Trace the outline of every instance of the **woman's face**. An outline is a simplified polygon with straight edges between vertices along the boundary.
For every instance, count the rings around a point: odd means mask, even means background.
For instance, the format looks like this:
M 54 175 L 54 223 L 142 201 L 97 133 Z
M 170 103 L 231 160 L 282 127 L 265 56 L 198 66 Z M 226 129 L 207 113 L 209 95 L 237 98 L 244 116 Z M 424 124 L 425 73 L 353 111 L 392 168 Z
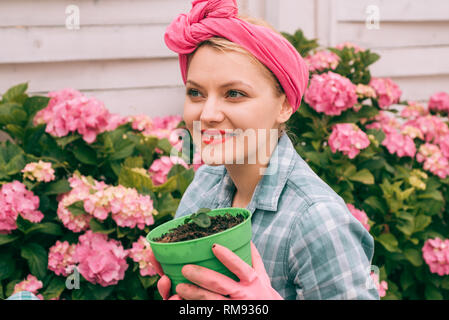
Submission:
M 270 143 L 270 128 L 272 145 L 277 142 L 279 124 L 288 120 L 291 114 L 291 108 L 284 94 L 279 97 L 275 94 L 274 82 L 266 76 L 260 66 L 256 65 L 248 56 L 237 52 L 229 51 L 223 52 L 206 45 L 198 49 L 190 61 L 186 85 L 186 93 L 183 118 L 196 146 L 200 149 L 203 162 L 210 165 L 260 163 L 268 163 L 267 159 L 272 151 L 268 150 Z M 205 134 L 204 130 L 223 130 L 237 134 L 237 136 L 231 137 L 220 143 L 210 143 L 211 137 Z M 222 140 L 223 136 L 215 136 L 214 142 Z

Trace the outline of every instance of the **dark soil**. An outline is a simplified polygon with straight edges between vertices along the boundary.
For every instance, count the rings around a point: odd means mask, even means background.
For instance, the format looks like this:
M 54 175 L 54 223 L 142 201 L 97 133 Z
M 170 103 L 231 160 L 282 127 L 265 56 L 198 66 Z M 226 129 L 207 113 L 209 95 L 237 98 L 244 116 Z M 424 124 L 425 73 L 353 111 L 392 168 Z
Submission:
M 187 223 L 172 229 L 158 238 L 153 239 L 153 241 L 158 242 L 166 243 L 184 241 L 195 239 L 211 235 L 226 230 L 235 226 L 241 223 L 245 220 L 244 216 L 241 214 L 234 216 L 228 213 L 223 214 L 225 215 L 210 216 L 211 221 L 211 225 L 207 228 L 203 228 L 191 221 Z

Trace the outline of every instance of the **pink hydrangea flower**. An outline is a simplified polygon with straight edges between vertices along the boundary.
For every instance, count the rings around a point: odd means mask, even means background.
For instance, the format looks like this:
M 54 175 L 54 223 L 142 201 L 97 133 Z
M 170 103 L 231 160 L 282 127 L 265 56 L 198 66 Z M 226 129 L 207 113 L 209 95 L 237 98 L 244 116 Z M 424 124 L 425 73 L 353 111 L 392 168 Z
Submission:
M 370 230 L 370 225 L 368 224 L 369 220 L 369 219 L 365 211 L 356 209 L 354 205 L 348 203 L 347 206 L 349 210 L 356 219 L 360 222 L 361 222 L 365 229 L 368 231 Z
M 79 201 L 86 201 L 92 193 L 105 188 L 108 186 L 103 182 L 99 182 L 94 179 L 92 185 L 87 178 L 83 176 L 74 175 L 68 180 L 72 189 L 71 191 L 63 195 L 58 199 L 59 203 L 58 204 L 57 215 L 64 225 L 65 227 L 74 232 L 80 232 L 88 229 L 90 220 L 92 216 L 88 214 L 73 215 L 67 207 Z
M 441 276 L 449 275 L 449 239 L 442 240 L 438 237 L 426 240 L 422 249 L 423 257 L 426 263 L 430 268 L 430 272 L 435 273 Z
M 137 242 L 133 242 L 132 249 L 129 250 L 129 255 L 135 262 L 139 263 L 140 274 L 143 276 L 152 276 L 157 274 L 153 266 L 149 257 L 151 252 L 151 249 L 149 245 L 144 236 L 140 236 Z
M 150 134 L 153 129 L 153 121 L 151 117 L 147 115 L 143 114 L 139 114 L 141 115 L 136 115 L 129 117 L 128 121 L 132 122 L 132 128 L 135 130 L 141 131 L 145 134 Z
M 371 272 L 370 275 L 378 291 L 380 299 L 386 295 L 386 290 L 388 290 L 388 284 L 387 282 L 383 280 L 384 281 L 379 282 L 379 275 L 373 272 Z
M 328 73 L 320 74 L 313 74 L 309 87 L 306 92 L 305 97 L 305 101 L 314 109 L 318 112 L 322 112 L 328 115 L 339 115 L 344 111 L 353 107 L 357 103 L 356 87 L 349 79 L 330 71 Z
M 430 115 L 425 116 L 421 116 L 411 120 L 407 121 L 404 125 L 408 125 L 413 126 L 417 128 L 422 132 L 424 136 L 424 140 L 427 142 L 432 142 L 439 143 L 441 138 L 449 134 L 449 128 L 438 116 Z
M 112 215 L 112 219 L 121 227 L 126 227 L 133 228 L 137 226 L 139 229 L 143 230 L 145 226 L 152 225 L 154 222 L 153 214 L 155 211 L 153 207 L 153 202 L 149 195 L 140 195 L 135 188 L 127 188 L 121 185 L 116 186 L 111 186 L 92 194 L 85 200 L 84 209 L 98 219 L 103 220 L 107 218 L 110 212 Z
M 172 146 L 176 148 L 180 152 L 182 148 L 182 140 L 180 140 L 178 133 L 181 133 L 181 130 L 176 128 L 182 120 L 182 117 L 178 115 L 172 115 L 174 116 L 160 117 L 156 117 L 152 119 L 152 126 L 143 132 L 144 136 L 155 136 L 159 139 L 167 138 Z M 156 148 L 155 151 L 160 154 L 164 152 L 158 148 Z
M 93 143 L 99 133 L 106 131 L 113 130 L 120 124 L 127 122 L 127 118 L 116 115 L 110 114 L 103 103 L 94 98 L 88 98 L 76 90 L 70 89 L 64 89 L 60 91 L 49 92 L 48 95 L 51 98 L 48 106 L 37 113 L 34 119 L 34 124 L 46 123 L 46 132 L 58 137 L 62 137 L 67 135 L 72 132 L 78 132 L 87 143 Z
M 332 52 L 326 50 L 322 50 L 317 52 L 312 55 L 307 56 L 304 60 L 309 66 L 309 71 L 314 72 L 318 71 L 322 71 L 326 69 L 330 69 L 335 70 L 340 60 L 339 56 Z
M 374 88 L 378 97 L 379 105 L 380 109 L 386 109 L 393 104 L 398 103 L 402 94 L 402 92 L 398 85 L 393 82 L 390 78 L 378 78 L 372 77 L 369 85 Z
M 39 299 L 43 300 L 43 296 L 41 294 L 37 294 L 39 289 L 43 288 L 43 283 L 34 276 L 30 274 L 29 274 L 26 279 L 20 282 L 15 285 L 14 290 L 12 294 L 13 295 L 19 292 L 24 291 L 28 291 L 32 293 L 38 297 Z
M 159 159 L 154 160 L 152 164 L 149 169 L 149 171 L 152 177 L 153 183 L 156 185 L 161 185 L 167 181 L 167 176 L 170 170 L 175 164 L 179 164 L 183 166 L 187 169 L 189 169 L 188 165 L 185 162 L 182 158 L 171 156 L 172 157 L 163 156 Z
M 421 163 L 424 162 L 423 169 L 428 171 L 438 176 L 443 179 L 449 175 L 449 161 L 442 153 L 439 147 L 436 145 L 428 143 L 424 143 L 426 144 L 421 145 L 418 152 L 416 156 L 416 160 Z
M 16 180 L 14 181 L 3 185 L 0 189 L 0 233 L 9 233 L 13 230 L 17 229 L 16 221 L 19 214 L 25 219 L 35 223 L 40 222 L 44 217 L 43 213 L 38 210 L 40 201 L 38 196 L 34 195 L 32 191 L 27 190 L 25 185 Z
M 405 125 L 401 126 L 401 131 L 400 129 L 401 134 L 409 136 L 412 139 L 418 138 L 422 140 L 424 140 L 424 135 L 419 129 L 419 128 L 409 125 Z
M 389 116 L 387 112 L 381 110 L 374 118 L 375 122 L 366 125 L 366 129 L 380 129 L 386 134 L 393 133 L 397 131 L 401 126 L 401 125 L 397 119 L 391 116 Z
M 34 180 L 42 182 L 49 182 L 55 179 L 54 170 L 52 167 L 52 163 L 40 160 L 37 162 L 28 163 L 25 167 L 21 172 L 24 173 L 24 178 L 34 181 Z
M 431 96 L 429 102 L 428 101 L 428 106 L 429 110 L 435 112 L 443 114 L 449 114 L 449 94 L 445 92 L 437 92 Z
M 414 157 L 416 153 L 416 147 L 414 142 L 412 138 L 406 134 L 404 134 L 397 132 L 392 132 L 387 134 L 386 133 L 386 138 L 382 141 L 382 145 L 386 147 L 391 154 L 397 154 L 398 157 L 403 157 L 405 156 Z
M 355 158 L 356 155 L 359 154 L 360 150 L 364 149 L 368 147 L 370 143 L 368 136 L 359 128 L 355 124 L 348 123 L 338 124 L 334 126 L 328 142 L 331 149 L 334 154 L 337 150 L 342 152 L 346 155 L 351 159 Z
M 349 42 L 344 42 L 339 44 L 338 44 L 334 47 L 339 50 L 343 50 L 343 48 L 353 48 L 356 54 L 358 52 L 363 52 L 366 50 L 353 43 Z
M 446 135 L 442 136 L 439 142 L 439 146 L 442 153 L 445 158 L 449 159 L 449 134 Z
M 67 241 L 62 242 L 58 240 L 49 250 L 48 261 L 48 269 L 53 271 L 57 275 L 68 276 L 73 270 L 76 264 L 76 262 L 73 257 L 76 246 L 75 244 L 70 245 Z
M 79 242 L 76 247 L 74 255 L 74 259 L 79 262 L 78 269 L 81 275 L 88 281 L 94 284 L 99 284 L 104 287 L 117 284 L 120 280 L 124 279 L 125 273 L 128 267 L 126 260 L 128 251 L 123 248 L 119 241 L 112 239 L 108 239 L 105 234 L 93 233 L 90 229 L 86 233 L 79 237 Z
M 356 87 L 356 93 L 359 98 L 363 99 L 370 98 L 374 98 L 376 97 L 376 93 L 374 89 L 371 87 L 367 85 L 362 84 L 358 84 Z
M 429 113 L 428 109 L 424 106 L 414 101 L 409 101 L 407 106 L 404 107 L 401 111 L 400 116 L 407 119 L 414 119 L 421 116 L 425 116 L 429 114 Z

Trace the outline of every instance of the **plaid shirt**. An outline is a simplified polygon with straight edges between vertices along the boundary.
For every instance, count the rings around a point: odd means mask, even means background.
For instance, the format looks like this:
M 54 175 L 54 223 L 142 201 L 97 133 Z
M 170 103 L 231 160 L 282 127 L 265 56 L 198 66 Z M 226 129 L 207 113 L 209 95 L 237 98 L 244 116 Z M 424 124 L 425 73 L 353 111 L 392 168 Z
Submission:
M 40 300 L 39 298 L 32 293 L 28 291 L 22 291 L 12 295 L 8 298 L 5 300 Z
M 296 151 L 289 137 L 283 134 L 273 152 L 266 172 L 257 185 L 247 209 L 252 212 L 252 240 L 260 253 L 273 288 L 285 299 L 379 299 L 379 295 L 369 275 L 370 266 L 374 251 L 374 241 L 372 236 L 350 212 L 342 198 L 337 194 L 320 178 L 312 170 Z M 192 213 L 203 207 L 212 209 L 232 206 L 232 201 L 235 190 L 235 186 L 224 165 L 218 166 L 203 165 L 196 171 L 194 179 L 187 189 L 182 198 L 176 213 L 175 218 Z

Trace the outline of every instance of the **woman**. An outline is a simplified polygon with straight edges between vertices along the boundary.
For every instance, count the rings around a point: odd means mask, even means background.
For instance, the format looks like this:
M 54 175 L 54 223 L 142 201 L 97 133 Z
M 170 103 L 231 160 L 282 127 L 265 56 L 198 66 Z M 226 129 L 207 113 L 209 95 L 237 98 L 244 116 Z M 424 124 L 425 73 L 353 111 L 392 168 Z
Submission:
M 197 147 L 201 150 L 204 165 L 198 169 L 192 182 L 184 194 L 175 217 L 187 215 L 201 208 L 244 207 L 252 212 L 252 268 L 226 248 L 215 244 L 211 249 L 220 261 L 240 278 L 240 283 L 201 266 L 188 265 L 183 267 L 183 275 L 195 284 L 181 284 L 176 287 L 176 295 L 169 297 L 170 282 L 153 255 L 153 265 L 161 276 L 157 287 L 164 299 L 380 299 L 369 275 L 370 265 L 374 248 L 373 238 L 351 214 L 342 198 L 317 176 L 297 153 L 285 130 L 285 123 L 298 108 L 308 82 L 307 66 L 293 46 L 265 23 L 238 16 L 236 0 L 194 0 L 190 13 L 179 15 L 166 30 L 165 41 L 168 47 L 179 54 L 181 72 L 186 88 L 184 119 Z M 218 134 L 237 132 L 236 136 Z M 280 135 L 269 135 L 274 131 Z

